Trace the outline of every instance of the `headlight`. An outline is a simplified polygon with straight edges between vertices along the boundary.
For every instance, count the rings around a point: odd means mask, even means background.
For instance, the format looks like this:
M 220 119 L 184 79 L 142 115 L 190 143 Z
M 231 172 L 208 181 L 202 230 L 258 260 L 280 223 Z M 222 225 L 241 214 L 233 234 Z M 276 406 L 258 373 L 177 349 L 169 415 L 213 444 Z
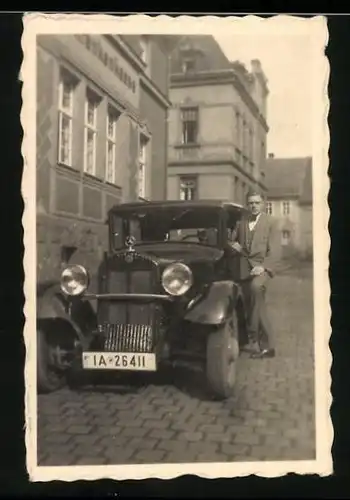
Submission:
M 185 294 L 189 290 L 192 285 L 193 281 L 193 277 L 192 272 L 189 267 L 182 263 L 175 263 L 170 265 L 163 271 L 162 276 L 162 285 L 166 292 L 174 296 L 179 296 Z
M 61 288 L 63 291 L 65 293 L 72 296 L 77 296 L 81 294 L 85 291 L 88 286 L 89 282 L 89 278 L 88 273 L 84 267 L 80 265 L 73 265 L 68 267 L 62 272 L 61 277 Z

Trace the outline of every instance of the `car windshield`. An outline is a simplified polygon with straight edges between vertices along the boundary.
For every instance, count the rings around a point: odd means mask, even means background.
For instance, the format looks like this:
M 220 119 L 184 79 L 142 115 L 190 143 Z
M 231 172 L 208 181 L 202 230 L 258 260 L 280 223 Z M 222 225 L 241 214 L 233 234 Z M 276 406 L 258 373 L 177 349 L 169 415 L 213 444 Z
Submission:
M 158 207 L 156 208 L 140 209 L 113 214 L 112 219 L 112 229 L 114 248 L 118 249 L 125 246 L 125 241 L 128 236 L 134 236 L 137 244 L 159 242 L 190 242 L 202 245 L 215 246 L 219 243 L 219 228 L 220 214 L 219 210 L 206 207 L 186 208 L 188 207 L 174 209 Z

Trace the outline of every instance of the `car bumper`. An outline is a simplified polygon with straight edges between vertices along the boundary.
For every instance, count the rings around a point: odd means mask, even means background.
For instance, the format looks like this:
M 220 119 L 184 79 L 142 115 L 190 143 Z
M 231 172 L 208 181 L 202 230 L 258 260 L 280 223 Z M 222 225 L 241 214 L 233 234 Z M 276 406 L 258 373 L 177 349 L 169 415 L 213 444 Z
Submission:
M 95 294 L 84 294 L 84 298 L 90 300 L 106 300 L 108 301 L 113 300 L 128 301 L 132 302 L 137 301 L 157 301 L 172 302 L 174 301 L 174 297 L 164 294 L 151 294 L 129 293 L 97 293 Z

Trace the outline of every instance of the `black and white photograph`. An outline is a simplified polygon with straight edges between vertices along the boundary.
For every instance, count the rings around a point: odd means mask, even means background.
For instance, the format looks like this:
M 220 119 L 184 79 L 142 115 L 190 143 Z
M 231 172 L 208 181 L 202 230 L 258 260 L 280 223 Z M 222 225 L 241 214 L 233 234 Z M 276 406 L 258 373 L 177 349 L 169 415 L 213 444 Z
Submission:
M 303 18 L 281 14 L 264 19 L 258 16 L 198 17 L 35 14 L 24 15 L 21 121 L 24 133 L 22 152 L 25 166 L 22 185 L 25 208 L 23 219 L 25 249 L 26 443 L 28 472 L 31 481 L 113 478 L 117 479 L 172 478 L 188 473 L 210 478 L 258 475 L 274 478 L 291 472 L 327 475 L 332 473 L 331 372 L 328 260 L 328 100 L 327 21 L 321 16 Z

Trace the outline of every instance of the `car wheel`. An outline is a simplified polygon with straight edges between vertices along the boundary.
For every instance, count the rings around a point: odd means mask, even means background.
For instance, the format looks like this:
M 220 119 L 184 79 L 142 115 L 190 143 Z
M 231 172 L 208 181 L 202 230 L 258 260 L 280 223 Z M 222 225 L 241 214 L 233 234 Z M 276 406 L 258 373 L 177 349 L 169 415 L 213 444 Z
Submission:
M 207 340 L 207 351 L 206 372 L 209 388 L 213 395 L 220 399 L 226 399 L 232 396 L 235 388 L 237 363 L 239 355 L 239 343 L 237 338 L 238 332 L 237 312 L 235 310 L 232 316 L 222 327 L 215 331 L 210 333 Z
M 37 388 L 39 393 L 48 393 L 56 391 L 65 385 L 66 381 L 64 372 L 61 371 L 56 368 L 53 363 L 53 351 L 56 346 L 51 346 L 47 339 L 45 332 L 38 328 L 37 335 Z

